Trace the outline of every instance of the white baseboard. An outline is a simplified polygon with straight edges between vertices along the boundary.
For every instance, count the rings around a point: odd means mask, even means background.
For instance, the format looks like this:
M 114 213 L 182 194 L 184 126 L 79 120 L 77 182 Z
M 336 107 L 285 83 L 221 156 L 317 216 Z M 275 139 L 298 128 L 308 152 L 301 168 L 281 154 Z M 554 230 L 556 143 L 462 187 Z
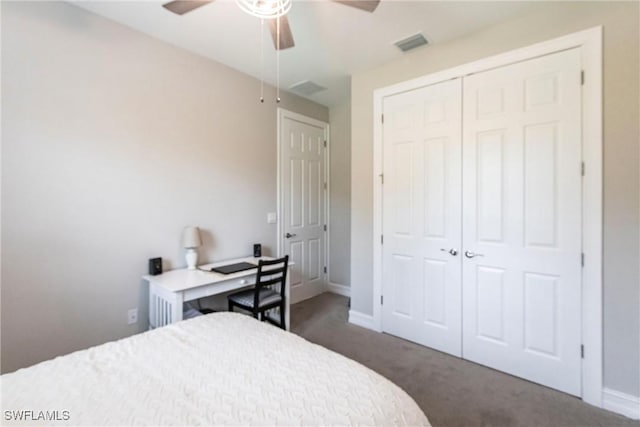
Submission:
M 349 323 L 378 332 L 380 332 L 376 326 L 374 322 L 373 316 L 364 314 L 350 309 L 349 314 Z
M 631 395 L 611 389 L 605 388 L 603 390 L 603 408 L 616 413 L 623 415 L 632 419 L 640 419 L 640 397 Z
M 350 297 L 350 287 L 343 285 L 329 282 L 327 286 L 327 291 L 333 293 L 348 297 Z

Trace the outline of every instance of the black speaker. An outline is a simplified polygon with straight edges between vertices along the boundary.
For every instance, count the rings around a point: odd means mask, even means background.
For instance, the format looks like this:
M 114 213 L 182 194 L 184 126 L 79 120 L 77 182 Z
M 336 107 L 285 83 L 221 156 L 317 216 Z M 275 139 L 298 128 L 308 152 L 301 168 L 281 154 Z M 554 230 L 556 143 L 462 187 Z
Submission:
M 253 256 L 257 258 L 262 256 L 262 249 L 261 244 L 254 244 L 253 247 Z
M 157 275 L 162 274 L 162 258 L 158 257 L 159 258 L 155 258 L 149 259 L 148 264 L 149 274 L 154 276 Z

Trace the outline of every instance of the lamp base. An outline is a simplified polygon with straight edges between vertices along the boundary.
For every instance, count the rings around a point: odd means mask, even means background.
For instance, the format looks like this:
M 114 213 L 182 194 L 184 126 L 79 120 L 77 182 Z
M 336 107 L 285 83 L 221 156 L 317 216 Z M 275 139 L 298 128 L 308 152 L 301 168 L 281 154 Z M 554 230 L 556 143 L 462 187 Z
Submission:
M 191 270 L 195 270 L 198 258 L 198 254 L 196 249 L 194 248 L 186 248 L 186 252 L 185 256 L 187 264 L 187 269 Z

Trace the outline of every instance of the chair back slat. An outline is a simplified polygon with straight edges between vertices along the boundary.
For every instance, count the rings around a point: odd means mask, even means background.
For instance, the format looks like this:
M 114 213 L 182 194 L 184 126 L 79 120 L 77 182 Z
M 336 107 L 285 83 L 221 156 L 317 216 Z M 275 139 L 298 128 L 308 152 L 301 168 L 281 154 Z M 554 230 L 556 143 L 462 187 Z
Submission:
M 284 271 L 288 268 L 286 267 L 279 267 L 275 268 L 261 269 L 261 275 L 264 276 L 280 274 L 284 273 Z
M 261 287 L 266 287 L 275 285 L 283 282 L 281 277 L 277 277 L 279 278 L 274 278 L 267 280 L 262 280 L 260 283 Z
M 286 257 L 288 261 L 288 255 L 282 258 L 270 260 L 264 260 L 266 259 L 259 260 L 259 264 L 263 265 L 264 266 L 276 265 L 277 264 L 283 263 L 283 262 Z

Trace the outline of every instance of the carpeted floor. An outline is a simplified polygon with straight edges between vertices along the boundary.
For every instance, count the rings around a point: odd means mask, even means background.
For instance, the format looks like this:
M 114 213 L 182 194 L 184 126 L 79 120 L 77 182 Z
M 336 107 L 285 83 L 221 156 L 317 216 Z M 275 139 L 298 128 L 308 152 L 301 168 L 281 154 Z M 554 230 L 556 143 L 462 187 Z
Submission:
M 381 374 L 402 388 L 413 397 L 435 427 L 448 426 L 630 426 L 639 427 L 640 423 L 584 403 L 576 398 L 554 390 L 385 334 L 378 333 L 347 323 L 348 313 L 348 298 L 327 293 L 291 306 L 292 331 L 311 341 L 351 358 Z

